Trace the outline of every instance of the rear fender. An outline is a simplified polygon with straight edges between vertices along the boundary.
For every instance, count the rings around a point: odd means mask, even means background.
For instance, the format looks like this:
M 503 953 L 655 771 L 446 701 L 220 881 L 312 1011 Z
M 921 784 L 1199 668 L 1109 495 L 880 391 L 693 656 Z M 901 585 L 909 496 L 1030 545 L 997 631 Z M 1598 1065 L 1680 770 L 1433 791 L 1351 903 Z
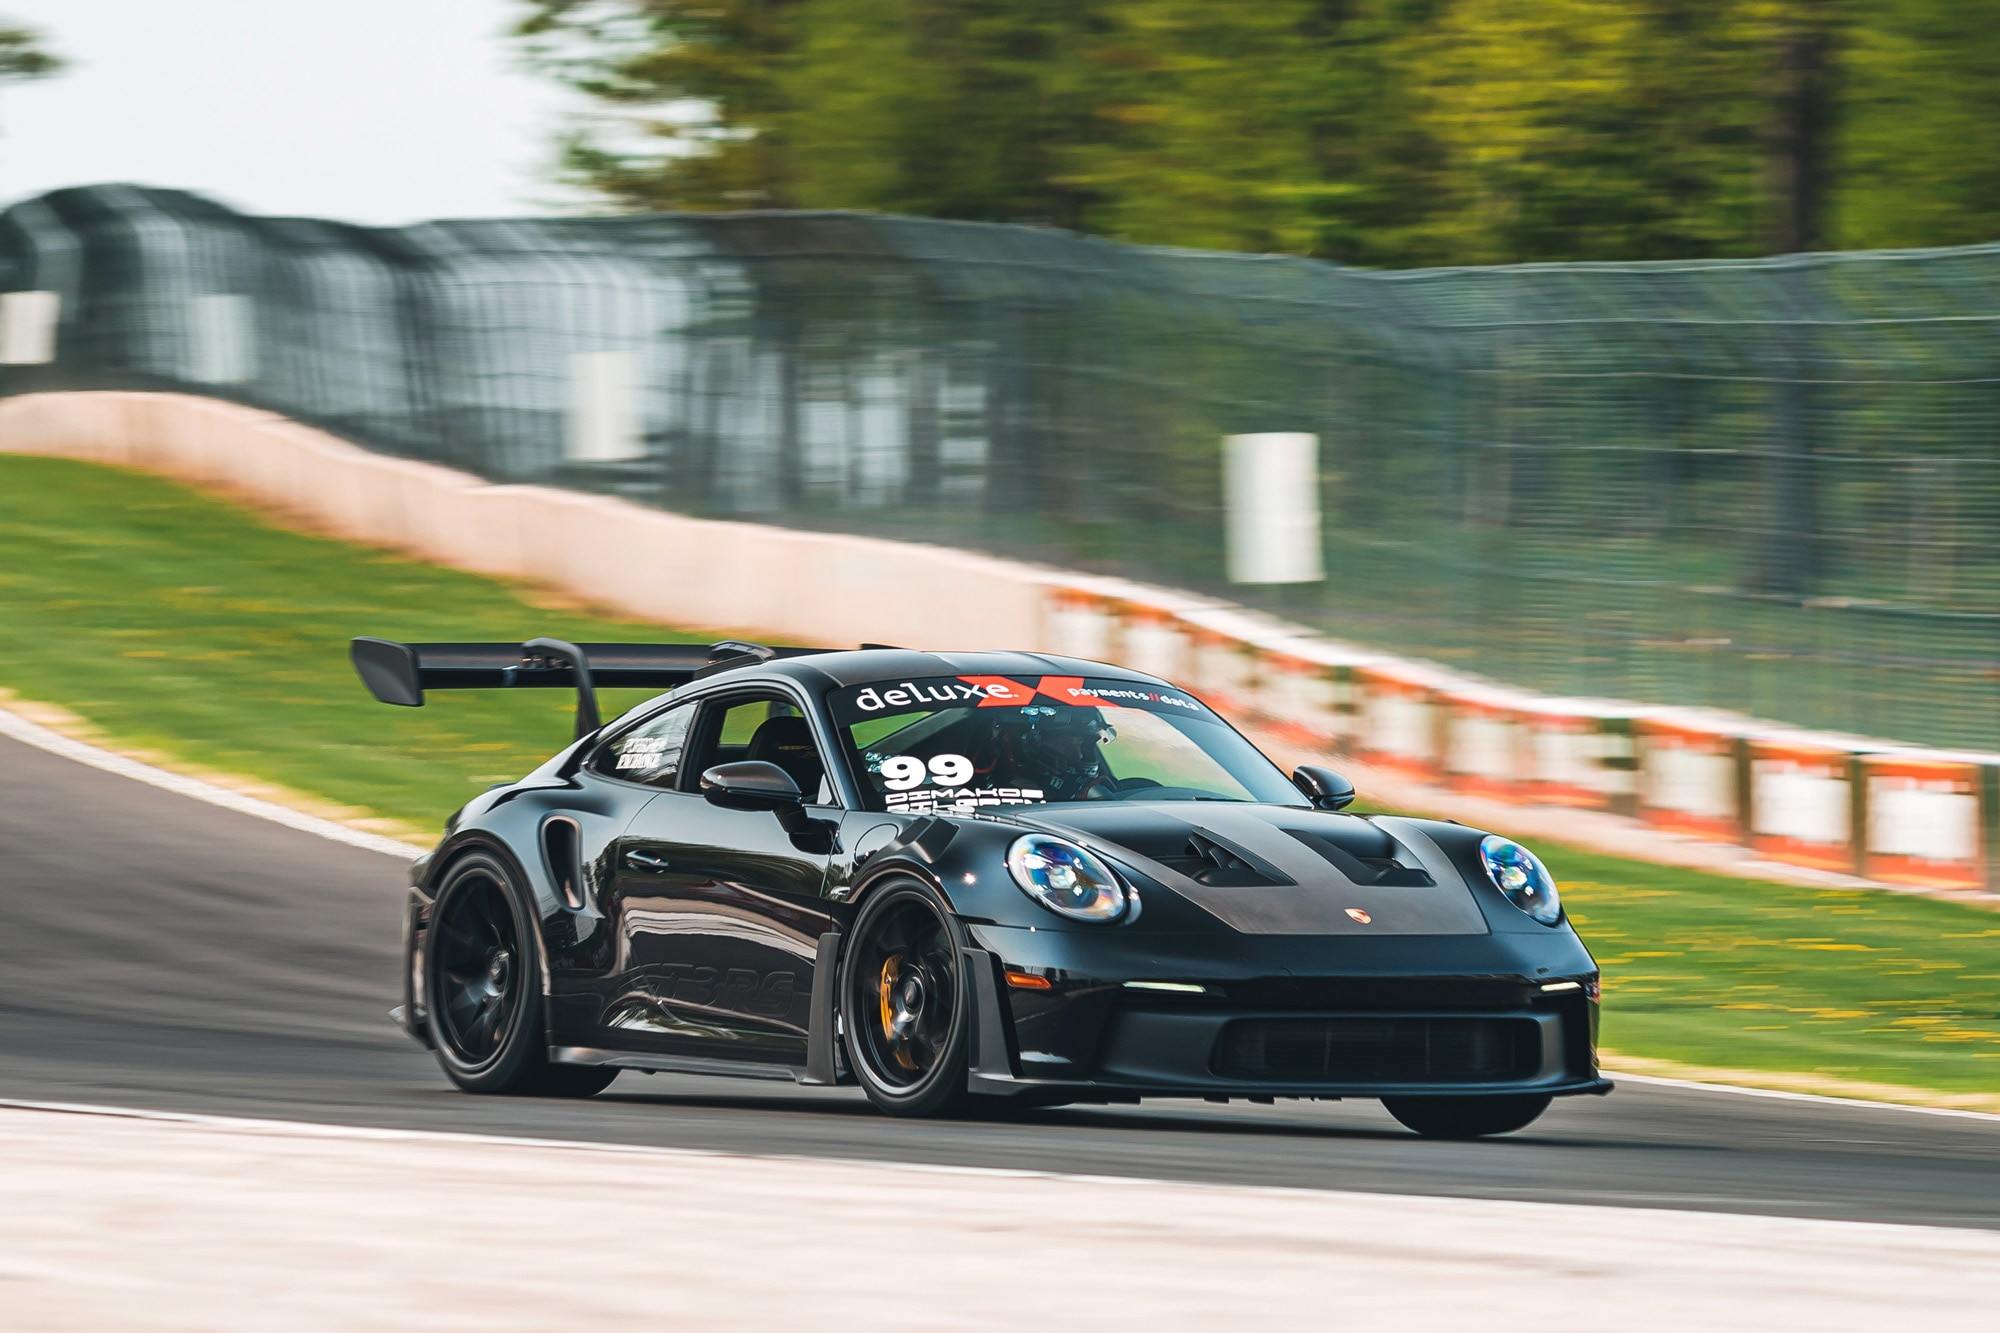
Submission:
M 506 868 L 515 893 L 530 895 L 525 901 L 518 901 L 534 930 L 541 989 L 545 1000 L 552 994 L 547 942 L 543 931 L 542 910 L 534 899 L 552 888 L 538 884 L 521 861 L 506 844 L 485 831 L 474 829 L 451 835 L 431 857 L 429 870 L 413 889 L 411 914 L 408 920 L 409 944 L 406 984 L 409 988 L 412 1022 L 420 1021 L 418 979 L 423 962 L 424 939 L 438 888 L 455 865 L 474 852 L 490 855 Z M 545 1026 L 550 1016 L 551 1006 L 545 1003 L 542 1007 Z M 421 1038 L 428 1045 L 427 1035 Z

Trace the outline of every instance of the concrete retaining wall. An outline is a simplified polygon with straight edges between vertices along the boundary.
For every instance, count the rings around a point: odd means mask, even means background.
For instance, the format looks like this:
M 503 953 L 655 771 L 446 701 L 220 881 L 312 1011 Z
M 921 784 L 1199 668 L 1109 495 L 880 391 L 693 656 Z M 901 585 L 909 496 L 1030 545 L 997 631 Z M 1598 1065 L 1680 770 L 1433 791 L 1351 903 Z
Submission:
M 824 644 L 880 642 L 989 648 L 1041 642 L 1044 589 L 1060 575 L 951 549 L 686 517 L 606 497 L 537 486 L 496 485 L 442 466 L 379 455 L 267 412 L 187 395 L 103 392 L 27 395 L 0 402 L 0 450 L 65 456 L 128 466 L 236 490 L 299 514 L 340 537 L 403 551 L 452 567 L 555 585 L 625 614 L 680 625 L 747 631 Z

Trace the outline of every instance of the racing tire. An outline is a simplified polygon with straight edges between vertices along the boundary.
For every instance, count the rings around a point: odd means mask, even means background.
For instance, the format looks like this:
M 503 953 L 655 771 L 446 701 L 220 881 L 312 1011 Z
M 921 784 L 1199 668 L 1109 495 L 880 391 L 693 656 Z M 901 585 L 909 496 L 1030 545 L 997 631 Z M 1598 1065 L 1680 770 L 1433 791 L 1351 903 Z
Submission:
M 951 912 L 935 892 L 918 881 L 898 879 L 870 894 L 857 919 L 844 952 L 839 985 L 841 1030 L 849 1067 L 872 1104 L 882 1113 L 900 1117 L 938 1117 L 962 1113 L 972 1100 L 968 1092 L 971 998 L 961 949 Z
M 446 874 L 433 903 L 423 962 L 427 1022 L 434 1052 L 446 1076 L 462 1091 L 478 1094 L 574 1097 L 593 1096 L 617 1078 L 617 1068 L 550 1064 L 547 1053 L 538 933 L 507 868 L 492 855 L 477 851 L 456 861 Z
M 1383 1106 L 1400 1123 L 1425 1138 L 1465 1140 L 1518 1131 L 1534 1121 L 1550 1106 L 1551 1096 L 1544 1094 L 1505 1094 L 1497 1095 L 1453 1097 L 1382 1097 Z

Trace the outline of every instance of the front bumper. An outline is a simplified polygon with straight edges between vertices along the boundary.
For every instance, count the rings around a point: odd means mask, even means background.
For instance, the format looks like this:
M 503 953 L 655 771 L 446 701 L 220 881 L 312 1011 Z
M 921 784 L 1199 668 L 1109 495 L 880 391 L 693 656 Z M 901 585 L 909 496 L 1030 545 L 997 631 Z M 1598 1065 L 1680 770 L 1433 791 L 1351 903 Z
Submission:
M 1595 1069 L 1596 1002 L 1582 989 L 1542 990 L 1573 959 L 1460 958 L 1464 971 L 1438 973 L 1435 958 L 1323 958 L 1319 975 L 1301 975 L 1300 957 L 1259 958 L 1254 947 L 1214 969 L 1176 968 L 1175 978 L 1204 987 L 1200 993 L 1133 989 L 1123 975 L 1087 975 L 1076 968 L 1046 969 L 1047 989 L 1010 987 L 1006 975 L 1023 967 L 991 947 L 969 951 L 975 1022 L 973 1092 L 1044 1101 L 1128 1101 L 1139 1097 L 1304 1098 L 1603 1094 L 1612 1088 Z M 1020 953 L 1016 932 L 974 928 L 975 942 Z M 1592 966 L 1569 974 L 1595 978 Z

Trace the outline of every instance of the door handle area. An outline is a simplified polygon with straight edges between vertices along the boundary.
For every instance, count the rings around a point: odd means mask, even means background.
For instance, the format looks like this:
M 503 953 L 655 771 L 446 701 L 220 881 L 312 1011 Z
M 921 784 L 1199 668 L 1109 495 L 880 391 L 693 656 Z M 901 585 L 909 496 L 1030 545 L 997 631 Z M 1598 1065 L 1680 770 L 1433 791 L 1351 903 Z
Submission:
M 668 859 L 658 854 L 640 850 L 632 850 L 625 854 L 626 864 L 634 869 L 652 872 L 663 872 L 669 869 Z

